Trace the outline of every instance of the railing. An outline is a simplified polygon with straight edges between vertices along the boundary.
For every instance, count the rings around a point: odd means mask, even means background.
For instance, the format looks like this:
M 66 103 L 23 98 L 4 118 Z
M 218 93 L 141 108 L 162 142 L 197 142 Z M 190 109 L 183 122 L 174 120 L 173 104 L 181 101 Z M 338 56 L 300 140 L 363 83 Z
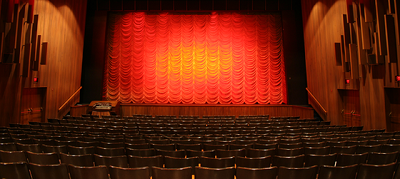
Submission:
M 308 98 L 310 103 L 320 116 L 325 120 L 326 120 L 327 116 L 327 112 L 323 106 L 321 104 L 311 92 L 307 87 L 306 89 L 308 93 Z
M 70 107 L 74 104 L 78 102 L 79 98 L 80 91 L 82 88 L 81 86 L 80 88 L 76 90 L 76 92 L 71 95 L 66 101 L 58 110 L 58 118 L 62 117 L 63 116 L 69 112 Z

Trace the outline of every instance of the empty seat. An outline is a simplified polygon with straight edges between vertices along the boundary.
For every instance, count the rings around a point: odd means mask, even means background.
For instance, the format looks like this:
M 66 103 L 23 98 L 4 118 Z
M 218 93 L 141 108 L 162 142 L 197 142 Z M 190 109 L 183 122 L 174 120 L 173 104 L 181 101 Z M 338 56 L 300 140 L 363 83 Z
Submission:
M 199 160 L 202 167 L 215 168 L 223 168 L 235 166 L 235 158 L 233 157 L 219 158 L 201 157 L 200 156 Z
M 41 145 L 39 144 L 25 144 L 17 143 L 17 149 L 20 151 L 28 151 L 37 153 L 41 153 L 42 152 Z
M 63 164 L 53 164 L 49 165 L 37 164 L 30 163 L 29 166 L 30 172 L 31 170 L 32 179 L 55 179 L 53 178 L 62 179 L 69 179 L 69 175 L 67 165 Z
M 192 179 L 192 169 L 191 167 L 177 168 L 168 168 L 152 167 L 152 179 Z
M 95 152 L 95 147 L 91 146 L 85 147 L 81 147 L 69 146 L 67 147 L 69 154 L 76 155 L 77 155 L 94 154 Z
M 161 155 L 155 156 L 144 157 L 134 156 L 130 155 L 129 157 L 128 155 L 128 161 L 129 165 L 131 168 L 138 167 L 149 167 L 150 175 L 151 177 L 151 171 L 150 169 L 154 166 L 159 167 L 163 167 L 163 158 Z
M 289 167 L 303 167 L 304 159 L 304 155 L 292 156 L 279 156 L 275 155 L 273 159 L 273 161 L 272 166 L 276 166 L 278 167 L 282 166 Z
M 60 153 L 68 153 L 67 147 L 64 145 L 58 145 L 54 146 L 46 145 L 42 145 L 43 152 L 46 153 L 53 153 L 51 152 Z
M 216 156 L 219 158 L 234 157 L 239 156 L 244 157 L 246 155 L 246 151 L 245 149 L 229 150 L 220 150 L 220 149 L 216 151 Z
M 278 168 L 278 178 L 281 179 L 291 179 L 295 178 L 308 179 L 315 179 L 317 174 L 318 167 L 317 166 L 305 167 L 297 168 L 293 168 L 282 166 Z
M 387 179 L 392 179 L 396 166 L 396 162 L 389 164 L 378 165 L 364 164 L 360 164 L 359 169 L 357 175 L 357 179 L 368 179 L 372 178 Z
M 167 150 L 174 151 L 175 149 L 175 144 L 151 144 L 151 146 L 155 149 L 163 150 Z
M 97 154 L 105 156 L 118 156 L 125 155 L 125 151 L 123 147 L 117 148 L 111 148 L 97 147 L 96 150 L 96 154 Z
M 273 149 L 247 149 L 247 153 L 246 156 L 250 158 L 260 157 L 271 156 L 273 157 L 274 156 L 276 151 L 274 147 Z
M 330 150 L 330 146 L 326 146 L 322 147 L 305 147 L 304 150 L 304 154 L 306 155 L 310 154 L 321 155 L 325 155 L 329 154 L 331 149 Z
M 371 152 L 373 153 L 369 153 L 367 161 L 368 164 L 378 165 L 389 164 L 395 162 L 397 162 L 396 161 L 398 157 L 398 152 L 385 153 L 375 152 Z
M 175 157 L 165 156 L 164 159 L 165 168 L 175 168 L 192 167 L 192 173 L 193 175 L 195 170 L 194 170 L 197 165 L 198 167 L 199 162 L 199 158 L 197 157 L 179 158 Z
M 70 175 L 71 179 L 109 179 L 108 174 L 107 167 L 105 166 L 93 166 L 89 167 L 69 165 L 68 168 L 69 166 Z
M 0 149 L 0 162 L 8 163 L 19 162 L 27 162 L 27 158 L 24 152 L 22 151 L 1 151 Z
M 236 179 L 276 179 L 276 177 L 278 173 L 278 168 L 276 167 L 258 168 L 251 168 L 239 167 L 238 165 L 236 173 Z
M 177 149 L 180 150 L 192 150 L 201 151 L 202 146 L 201 145 L 200 143 L 194 144 L 182 144 L 178 143 L 177 145 Z
M 166 156 L 176 157 L 185 158 L 185 151 L 183 150 L 172 151 L 164 150 L 157 150 L 156 153 L 157 155 L 161 155 L 165 157 Z
M 57 153 L 38 153 L 28 152 L 30 151 L 26 152 L 26 153 L 29 163 L 42 164 L 48 164 L 46 165 L 55 164 L 59 164 L 59 157 Z
M 201 156 L 207 157 L 211 157 L 211 158 L 215 157 L 215 152 L 214 150 L 206 151 L 200 151 L 192 150 L 188 150 L 186 151 L 187 157 L 203 157 Z
M 369 153 L 364 153 L 362 154 L 337 154 L 337 161 L 336 165 L 339 166 L 346 166 L 356 164 L 366 163 L 367 158 L 368 154 Z
M 367 153 L 376 152 L 380 152 L 381 148 L 381 145 L 377 144 L 378 145 L 359 145 L 357 148 L 356 153 L 360 153 L 358 154 L 362 153 L 369 152 Z
M 11 142 L 7 143 L 0 143 L 0 150 L 5 151 L 17 151 L 17 145 L 16 147 L 15 143 Z
M 104 156 L 96 154 L 94 154 L 94 159 L 96 167 L 97 166 L 103 165 L 110 166 L 114 166 L 127 168 L 128 166 L 128 162 L 127 157 L 126 155 L 118 156 Z
M 278 149 L 278 155 L 283 156 L 297 156 L 303 154 L 304 154 L 304 148 L 300 147 L 302 148 L 295 148 L 291 149 L 281 148 Z
M 237 156 L 239 157 L 235 157 L 236 159 L 236 165 L 237 167 L 250 168 L 266 168 L 270 167 L 272 157 L 270 156 L 261 157 L 253 158 L 248 158 Z
M 150 177 L 149 172 L 149 168 L 147 167 L 128 168 L 124 168 L 112 166 L 110 166 L 109 169 L 110 178 L 113 179 L 130 179 L 134 178 L 132 177 L 133 175 L 135 179 L 149 179 Z
M 325 165 L 320 167 L 320 169 L 318 179 L 354 179 L 356 175 L 358 163 L 353 165 L 343 166 L 331 166 Z
M 331 146 L 331 152 L 329 153 L 335 153 L 340 154 L 338 153 L 350 154 L 354 154 L 356 152 L 357 148 L 358 147 L 354 145 L 352 146 Z
M 75 155 L 65 154 L 61 153 L 60 156 L 61 163 L 74 165 L 77 166 L 94 166 L 94 162 L 93 155 L 91 154 L 79 155 Z
M 334 166 L 335 164 L 336 158 L 336 154 L 320 155 L 310 154 L 305 156 L 305 167 L 308 167 L 316 165 L 319 166 L 327 165 Z
M 195 170 L 195 175 L 196 179 L 234 179 L 235 172 L 235 168 L 234 167 L 220 168 L 214 168 L 200 167 L 196 167 Z
M 17 162 L 15 163 L 0 163 L 0 178 L 11 179 L 28 179 L 30 178 L 30 174 L 26 163 L 24 162 Z
M 133 149 L 128 148 L 126 149 L 126 153 L 127 155 L 140 156 L 144 156 L 142 157 L 149 156 L 154 156 L 156 155 L 156 151 L 153 149 Z

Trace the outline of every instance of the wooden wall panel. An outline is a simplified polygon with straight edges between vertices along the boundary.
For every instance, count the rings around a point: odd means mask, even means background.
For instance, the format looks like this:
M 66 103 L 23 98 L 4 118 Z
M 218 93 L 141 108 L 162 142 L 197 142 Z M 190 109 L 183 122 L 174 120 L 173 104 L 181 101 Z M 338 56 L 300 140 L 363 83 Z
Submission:
M 58 109 L 73 93 L 80 87 L 82 64 L 84 37 L 86 10 L 86 5 L 87 1 L 63 0 L 55 0 L 53 1 L 37 1 L 35 4 L 35 13 L 39 13 L 38 34 L 42 34 L 42 41 L 48 43 L 47 50 L 47 58 L 46 65 L 41 65 L 38 74 L 40 77 L 39 85 L 48 87 L 46 118 L 56 118 L 59 116 Z
M 28 8 L 26 2 L 21 1 L 18 7 L 18 20 L 14 20 L 14 24 L 18 24 L 18 29 L 15 29 L 16 33 L 16 49 L 14 54 L 15 63 L 7 65 L 5 64 L 0 64 L 0 73 L 2 84 L 0 88 L 0 106 L 7 106 L 4 110 L 0 109 L 0 125 L 4 126 L 10 123 L 16 123 L 20 121 L 21 94 L 24 88 L 43 87 L 47 87 L 46 97 L 44 97 L 46 101 L 45 113 L 45 118 L 57 118 L 59 113 L 58 109 L 80 86 L 84 38 L 86 10 L 87 0 L 78 1 L 74 0 L 42 0 L 36 2 L 32 13 L 37 17 L 34 24 L 22 23 L 28 19 Z M 42 57 L 47 57 L 47 62 L 37 66 L 38 72 L 32 72 L 30 68 L 35 67 L 34 65 L 28 68 L 22 77 L 22 68 L 29 65 L 29 58 L 33 63 L 37 55 L 29 56 L 39 51 L 24 51 L 26 46 L 22 48 L 22 44 L 30 44 L 36 38 L 34 33 L 32 37 L 31 30 L 36 31 L 37 24 L 37 35 L 41 35 L 41 42 L 48 42 L 48 49 L 44 45 L 43 51 L 48 53 L 42 53 Z M 4 33 L 6 38 L 13 34 L 12 33 L 11 27 L 0 20 L 0 33 Z M 33 76 L 39 77 L 39 83 L 33 84 Z M 36 43 L 31 46 L 38 46 L 38 50 L 40 43 Z M 28 63 L 24 63 L 24 59 L 28 61 Z M 14 49 L 8 46 L 8 49 Z
M 385 74 L 390 78 L 394 78 L 389 76 L 391 70 L 382 65 L 386 57 L 386 42 L 384 41 L 384 46 L 380 47 L 381 35 L 386 39 L 383 13 L 384 15 L 387 11 L 385 9 L 385 5 L 375 8 L 374 3 L 370 4 L 369 2 L 376 2 L 375 0 L 369 1 L 363 1 L 364 4 L 358 4 L 358 1 L 354 1 L 353 5 L 359 8 L 357 12 L 353 10 L 353 13 L 359 15 L 352 27 L 357 36 L 355 44 L 350 47 L 356 53 L 351 53 L 350 63 L 355 61 L 351 60 L 358 58 L 359 62 L 350 64 L 352 69 L 355 80 L 351 80 L 349 85 L 344 84 L 345 79 L 349 77 L 346 72 L 346 64 L 344 63 L 340 66 L 335 66 L 335 51 L 334 44 L 341 41 L 341 36 L 344 36 L 342 45 L 346 48 L 347 31 L 344 25 L 348 26 L 343 15 L 347 13 L 346 0 L 302 0 L 303 26 L 305 46 L 307 76 L 308 88 L 326 110 L 327 114 L 326 120 L 330 121 L 334 125 L 346 123 L 342 113 L 347 104 L 346 100 L 342 100 L 337 89 L 350 89 L 359 91 L 359 98 L 360 110 L 359 115 L 360 125 L 363 125 L 365 130 L 372 129 L 379 129 L 386 128 L 384 89 L 385 85 L 395 85 L 393 84 L 385 83 Z M 369 65 L 364 62 L 371 62 L 371 59 L 376 65 Z M 383 16 L 379 19 L 374 19 L 376 14 Z M 397 39 L 399 34 L 397 25 L 396 33 Z M 354 73 L 354 69 L 358 69 L 359 73 Z M 380 55 L 383 48 L 385 52 Z M 342 55 L 347 55 L 346 50 Z M 379 25 L 375 27 L 377 20 Z M 375 39 L 379 40 L 375 44 Z M 360 78 L 355 78 L 357 74 Z M 375 33 L 376 38 L 372 37 Z M 359 123 L 350 123 L 354 125 Z
M 223 116 L 221 115 L 228 116 L 253 115 L 270 115 L 270 117 L 277 116 L 299 116 L 303 119 L 307 119 L 314 118 L 314 111 L 312 108 L 302 107 L 287 105 L 168 105 L 136 104 L 121 104 L 121 116 L 130 116 L 139 114 L 144 115 L 154 115 L 192 116 Z M 76 115 L 80 115 L 73 113 Z

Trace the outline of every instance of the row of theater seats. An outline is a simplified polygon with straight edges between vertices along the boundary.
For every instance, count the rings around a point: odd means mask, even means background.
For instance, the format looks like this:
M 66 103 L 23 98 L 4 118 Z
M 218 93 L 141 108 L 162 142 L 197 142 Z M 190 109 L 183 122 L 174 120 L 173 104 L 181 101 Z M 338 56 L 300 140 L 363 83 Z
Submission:
M 61 154 L 61 165 L 57 160 L 50 164 L 44 163 L 42 159 L 38 165 L 34 158 L 30 157 L 28 166 L 26 162 L 0 163 L 0 178 L 27 179 L 52 179 L 56 178 L 63 179 L 126 179 L 130 178 L 141 179 L 178 179 L 190 179 L 193 177 L 197 179 L 290 179 L 296 178 L 301 179 L 336 179 L 340 178 L 357 179 L 373 179 L 377 178 L 382 179 L 395 179 L 399 178 L 399 165 L 395 162 L 387 164 L 376 165 L 363 163 L 343 166 L 319 165 L 315 165 L 303 167 L 272 166 L 258 168 L 246 165 L 248 160 L 265 160 L 265 158 L 257 159 L 236 158 L 236 167 L 226 161 L 234 161 L 235 158 L 208 158 L 206 157 L 181 159 L 170 157 L 165 157 L 165 164 L 160 163 L 161 156 L 135 158 L 133 155 L 128 158 L 129 166 L 116 166 L 112 164 L 114 160 L 103 160 L 95 155 L 95 160 L 94 164 L 82 166 L 71 164 L 66 164 L 69 160 L 63 158 L 65 154 Z M 200 166 L 192 161 L 196 160 L 200 161 Z M 243 159 L 245 166 L 240 163 Z M 88 160 L 93 157 L 87 156 Z M 83 157 L 81 156 L 72 156 L 75 157 Z
M 397 169 L 396 163 L 400 149 L 398 133 L 387 133 L 382 130 L 361 131 L 362 128 L 350 128 L 343 126 L 332 126 L 316 121 L 287 121 L 291 119 L 278 119 L 272 123 L 262 122 L 262 126 L 251 126 L 249 121 L 245 126 L 235 125 L 236 129 L 232 130 L 227 128 L 217 127 L 204 130 L 205 134 L 187 130 L 183 132 L 174 129 L 175 125 L 162 124 L 170 128 L 169 132 L 153 130 L 160 126 L 141 121 L 122 122 L 123 126 L 114 125 L 117 119 L 110 119 L 107 123 L 112 124 L 107 126 L 89 124 L 82 119 L 61 119 L 54 123 L 36 123 L 29 125 L 13 125 L 9 128 L 0 129 L 0 157 L 1 165 L 14 166 L 28 166 L 33 177 L 35 168 L 42 168 L 51 164 L 42 163 L 37 159 L 42 157 L 54 159 L 54 168 L 63 168 L 73 178 L 86 172 L 84 179 L 93 176 L 102 179 L 101 175 L 95 175 L 102 173 L 112 178 L 124 178 L 112 174 L 114 169 L 118 173 L 126 173 L 137 170 L 144 170 L 137 167 L 147 167 L 148 176 L 158 177 L 152 170 L 161 169 L 164 173 L 157 178 L 168 176 L 179 179 L 180 174 L 167 175 L 166 171 L 173 171 L 178 167 L 177 172 L 190 169 L 191 173 L 197 178 L 234 178 L 277 178 L 295 178 L 301 175 L 310 178 L 323 177 L 343 178 L 335 174 L 347 171 L 353 171 L 355 177 L 358 170 L 357 177 L 362 176 L 365 171 L 361 168 L 367 168 L 367 172 L 386 169 L 385 173 L 393 174 Z M 168 160 L 181 161 L 174 166 L 167 164 Z M 0 170 L 0 178 L 16 178 L 11 173 L 8 177 L 1 176 L 4 170 Z M 19 155 L 21 160 L 16 161 L 7 157 Z M 112 128 L 105 131 L 95 131 L 96 128 Z M 133 130 L 126 125 L 130 123 L 135 125 Z M 259 132 L 262 127 L 269 128 L 264 132 Z M 333 174 L 323 174 L 323 170 L 329 171 Z M 129 178 L 140 177 L 133 173 Z M 368 178 L 377 175 L 367 174 Z M 68 168 L 62 164 L 69 164 Z M 58 130 L 60 127 L 67 130 Z M 18 165 L 14 162 L 23 162 Z M 73 173 L 79 170 L 78 175 Z M 208 120 L 206 127 L 210 126 Z M 317 167 L 321 167 L 318 173 Z M 182 169 L 189 166 L 189 169 Z

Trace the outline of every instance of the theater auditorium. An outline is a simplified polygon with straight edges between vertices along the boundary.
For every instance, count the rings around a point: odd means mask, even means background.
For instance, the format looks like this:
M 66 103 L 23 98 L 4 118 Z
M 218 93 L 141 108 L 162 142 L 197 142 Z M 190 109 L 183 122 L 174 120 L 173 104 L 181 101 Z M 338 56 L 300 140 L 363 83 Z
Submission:
M 0 5 L 0 178 L 11 179 L 277 179 L 400 179 L 400 62 L 400 0 L 1 0 Z

